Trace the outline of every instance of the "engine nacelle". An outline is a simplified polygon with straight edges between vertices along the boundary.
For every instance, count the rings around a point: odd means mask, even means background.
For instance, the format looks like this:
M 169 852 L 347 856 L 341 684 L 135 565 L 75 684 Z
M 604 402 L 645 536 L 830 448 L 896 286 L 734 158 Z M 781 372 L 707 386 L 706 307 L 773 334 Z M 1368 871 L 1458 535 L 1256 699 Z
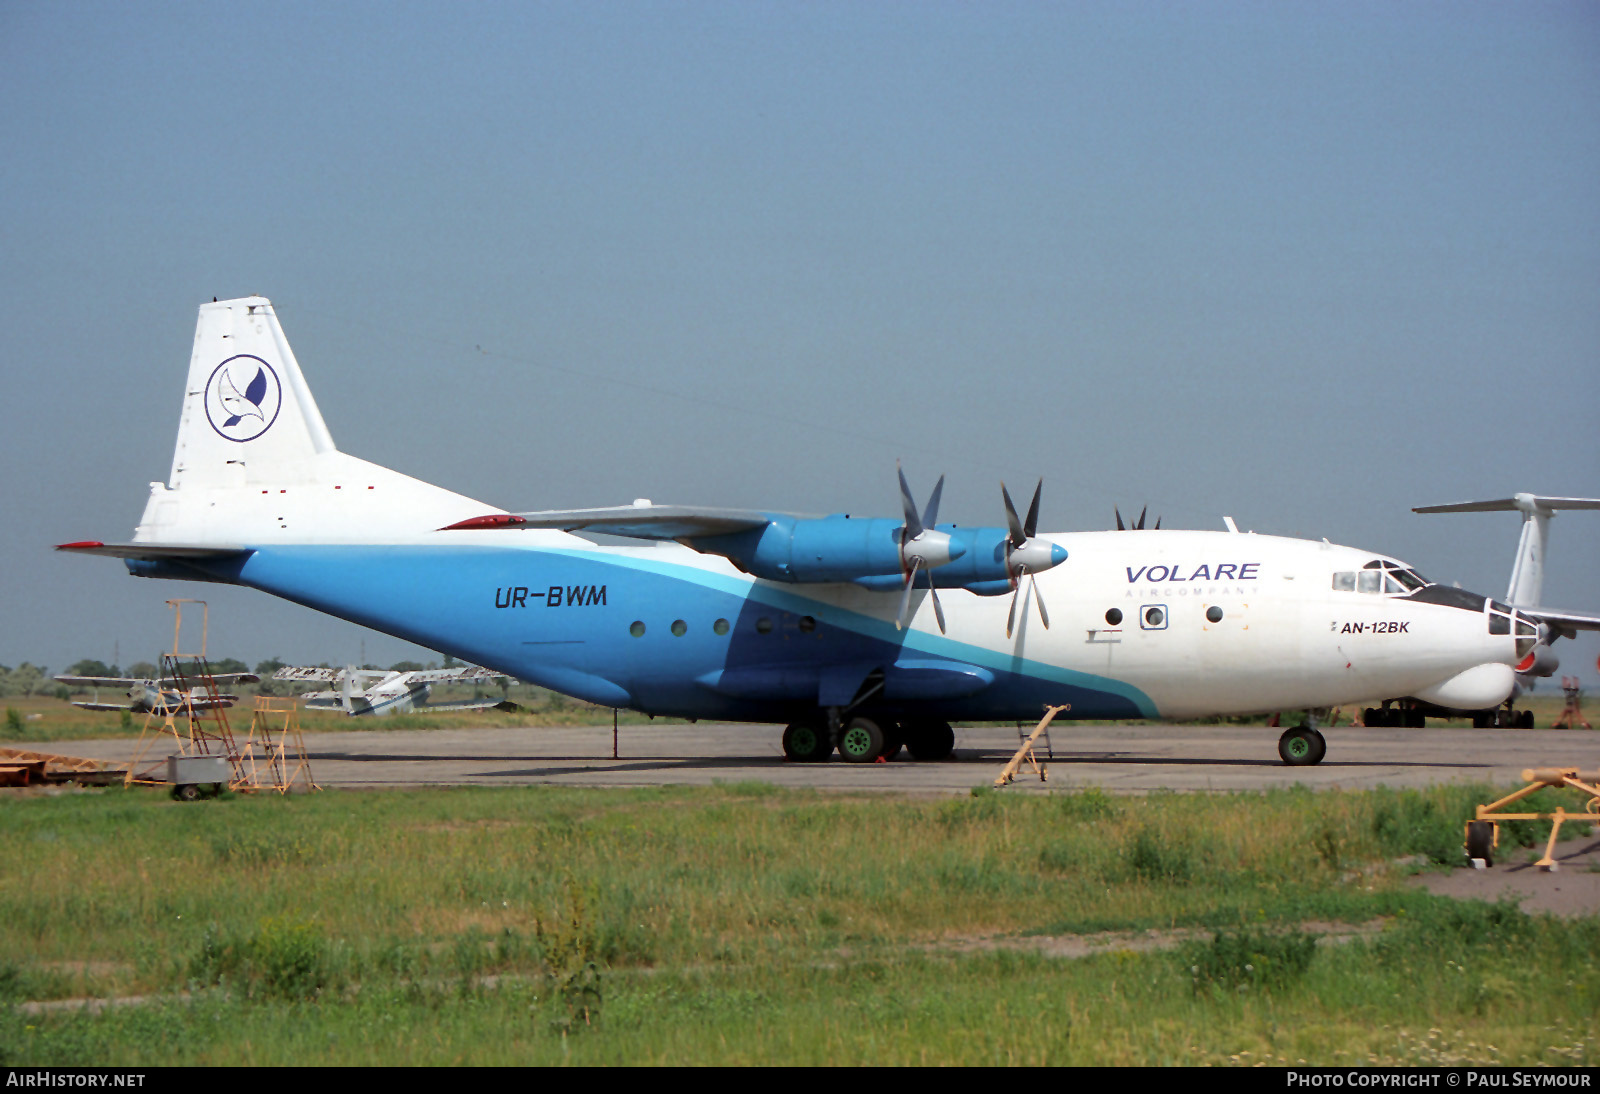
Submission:
M 1516 666 L 1515 670 L 1519 675 L 1535 677 L 1551 677 L 1560 666 L 1559 656 L 1548 645 L 1538 644 Z
M 904 522 L 884 518 L 852 519 L 844 514 L 814 519 L 779 517 L 761 529 L 713 537 L 695 537 L 688 542 L 697 549 L 726 556 L 744 571 L 769 580 L 803 583 L 847 582 L 863 578 L 890 577 L 898 589 L 905 570 L 907 553 L 915 551 L 925 566 L 945 566 L 963 555 L 968 547 L 941 531 L 927 530 L 920 539 L 904 542 Z

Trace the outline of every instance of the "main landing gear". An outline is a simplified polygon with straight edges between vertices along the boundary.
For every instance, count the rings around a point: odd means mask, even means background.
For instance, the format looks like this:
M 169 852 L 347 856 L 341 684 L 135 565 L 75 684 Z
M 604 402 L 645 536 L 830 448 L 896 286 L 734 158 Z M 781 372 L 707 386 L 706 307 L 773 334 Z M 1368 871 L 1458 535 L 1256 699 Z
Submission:
M 836 749 L 842 760 L 853 763 L 869 763 L 896 759 L 904 747 L 914 759 L 928 761 L 948 759 L 953 752 L 954 732 L 948 722 L 931 719 L 909 719 L 903 722 L 856 717 L 841 722 L 836 718 L 822 719 L 793 723 L 785 729 L 782 740 L 785 758 L 792 762 L 822 762 L 828 760 Z

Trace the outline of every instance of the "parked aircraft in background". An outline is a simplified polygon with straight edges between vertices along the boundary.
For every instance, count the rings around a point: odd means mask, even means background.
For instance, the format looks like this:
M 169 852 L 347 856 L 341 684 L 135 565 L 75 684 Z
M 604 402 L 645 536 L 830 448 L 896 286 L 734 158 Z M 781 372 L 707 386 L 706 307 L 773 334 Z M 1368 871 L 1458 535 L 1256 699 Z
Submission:
M 1045 704 L 1070 704 L 1070 719 L 1174 719 L 1338 706 L 1381 695 L 1411 697 L 1449 709 L 1492 709 L 1511 695 L 1518 666 L 1555 627 L 1600 626 L 1600 616 L 1520 610 L 1426 580 L 1412 567 L 1375 551 L 1248 533 L 1152 529 L 1061 534 L 1038 532 L 1040 490 L 1022 519 L 1002 488 L 1005 525 L 967 529 L 936 522 L 941 484 L 920 512 L 902 475 L 899 520 L 653 505 L 646 501 L 600 510 L 512 514 L 339 452 L 267 299 L 255 297 L 201 305 L 171 473 L 155 484 L 132 542 L 61 544 L 63 550 L 121 557 L 136 576 L 238 583 L 593 703 L 675 717 L 789 724 L 782 739 L 789 759 L 869 761 L 908 749 L 919 760 L 948 757 L 954 741 L 950 720 L 1036 720 Z M 1285 731 L 1278 752 L 1289 764 L 1319 763 L 1327 746 L 1314 724 Z M 650 540 L 647 546 L 598 546 L 577 530 Z
M 350 716 L 378 716 L 416 711 L 462 711 L 492 709 L 514 710 L 518 707 L 504 698 L 466 700 L 431 704 L 430 697 L 434 685 L 452 683 L 498 683 L 508 678 L 504 674 L 476 667 L 408 671 L 368 670 L 349 666 L 337 669 L 322 667 L 284 667 L 274 674 L 274 680 L 327 682 L 336 685 L 336 689 L 305 693 L 300 696 L 308 708 L 341 710 Z
M 198 711 L 231 707 L 238 701 L 238 696 L 231 694 L 213 694 L 202 688 L 179 689 L 177 680 L 168 679 L 158 680 L 136 678 L 57 675 L 53 679 L 72 687 L 98 688 L 103 687 L 124 689 L 130 704 L 101 703 L 97 701 L 73 701 L 72 705 L 93 711 L 127 711 L 133 714 L 175 714 L 186 709 Z M 248 672 L 213 675 L 212 680 L 220 684 L 257 682 L 259 677 Z
M 1471 717 L 1476 727 L 1533 728 L 1532 711 L 1514 709 L 1515 700 L 1534 687 L 1538 679 L 1552 676 L 1561 663 L 1551 646 L 1560 637 L 1574 638 L 1578 629 L 1594 629 L 1593 616 L 1542 608 L 1544 567 L 1549 541 L 1549 522 L 1558 510 L 1600 509 L 1600 499 L 1549 497 L 1520 492 L 1508 498 L 1417 507 L 1412 511 L 1425 514 L 1438 513 L 1514 511 L 1523 514 L 1523 526 L 1505 598 L 1506 604 L 1541 622 L 1540 640 L 1515 666 L 1515 684 L 1501 707 L 1466 711 L 1444 708 L 1412 699 L 1404 699 L 1364 712 L 1367 725 L 1421 725 L 1426 717 Z

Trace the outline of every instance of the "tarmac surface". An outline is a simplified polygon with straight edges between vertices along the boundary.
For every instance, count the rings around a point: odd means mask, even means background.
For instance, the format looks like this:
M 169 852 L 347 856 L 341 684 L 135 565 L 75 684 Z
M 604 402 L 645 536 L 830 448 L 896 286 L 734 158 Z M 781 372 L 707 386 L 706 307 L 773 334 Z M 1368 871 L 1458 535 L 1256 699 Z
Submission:
M 304 736 L 313 774 L 322 787 L 539 784 L 585 786 L 709 785 L 715 782 L 755 781 L 832 791 L 959 794 L 994 781 L 1019 744 L 1013 728 L 958 728 L 954 758 L 939 762 L 912 762 L 905 753 L 889 764 L 787 764 L 781 750 L 781 726 L 652 723 L 619 728 L 615 760 L 611 726 L 318 732 Z M 1586 771 L 1600 770 L 1600 733 L 1578 730 L 1327 729 L 1328 758 L 1314 767 L 1286 767 L 1277 756 L 1278 730 L 1245 726 L 1120 726 L 1067 724 L 1052 726 L 1048 782 L 1024 769 L 1007 792 L 1034 793 L 1095 785 L 1109 792 L 1256 790 L 1302 784 L 1315 789 L 1425 786 L 1445 782 L 1515 783 L 1527 767 L 1577 766 Z M 16 746 L 109 761 L 125 761 L 135 753 L 136 741 L 123 739 Z

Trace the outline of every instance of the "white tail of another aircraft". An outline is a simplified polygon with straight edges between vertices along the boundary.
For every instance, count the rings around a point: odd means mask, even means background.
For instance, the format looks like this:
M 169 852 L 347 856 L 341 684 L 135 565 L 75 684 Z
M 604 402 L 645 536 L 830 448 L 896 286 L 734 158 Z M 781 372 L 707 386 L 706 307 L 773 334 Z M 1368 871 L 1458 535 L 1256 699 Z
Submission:
M 1600 509 L 1600 499 L 1544 497 L 1522 492 L 1509 498 L 1418 507 L 1412 511 L 1421 513 L 1515 511 L 1523 513 L 1523 526 L 1505 600 L 1513 606 L 1533 608 L 1541 606 L 1545 559 L 1549 536 L 1549 521 L 1558 509 Z
M 262 296 L 201 305 L 169 482 L 154 484 L 134 542 L 212 546 L 270 543 L 403 542 L 464 519 L 498 511 L 492 507 L 338 451 L 272 307 Z

